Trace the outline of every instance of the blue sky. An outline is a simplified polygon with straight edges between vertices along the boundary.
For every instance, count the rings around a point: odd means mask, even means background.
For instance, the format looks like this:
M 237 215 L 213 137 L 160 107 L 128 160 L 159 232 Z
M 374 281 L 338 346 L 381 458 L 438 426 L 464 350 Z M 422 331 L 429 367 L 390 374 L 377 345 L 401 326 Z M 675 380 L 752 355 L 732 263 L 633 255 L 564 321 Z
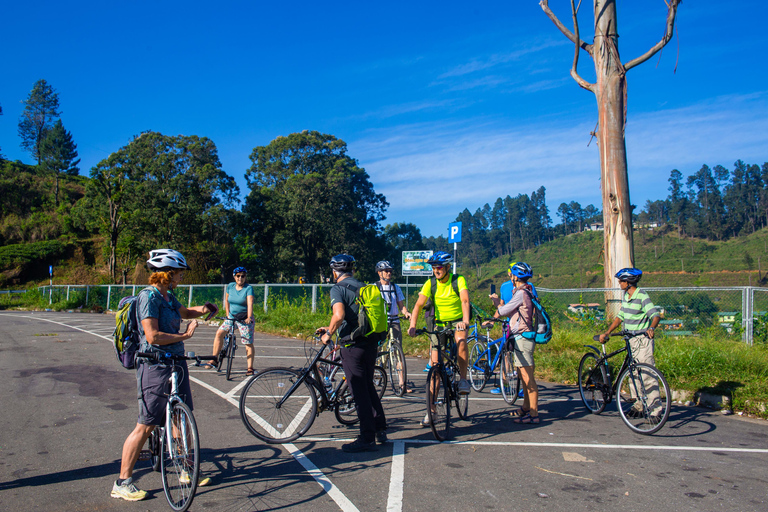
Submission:
M 600 206 L 599 161 L 595 141 L 586 146 L 597 119 L 596 99 L 568 77 L 574 50 L 534 1 L 445 2 L 219 2 L 189 2 L 14 2 L 3 7 L 5 24 L 0 34 L 0 55 L 3 77 L 0 81 L 0 147 L 5 157 L 34 163 L 19 147 L 17 125 L 23 101 L 37 79 L 44 78 L 59 92 L 63 123 L 78 144 L 82 174 L 144 130 L 209 137 L 216 143 L 224 169 L 247 192 L 244 176 L 251 151 L 281 135 L 308 129 L 332 134 L 348 142 L 349 152 L 369 174 L 376 189 L 390 201 L 386 222 L 414 222 L 425 235 L 441 235 L 464 207 L 473 211 L 498 197 L 528 193 L 544 185 L 552 218 L 563 200 Z M 631 199 L 635 205 L 666 197 L 668 172 L 676 167 L 687 176 L 705 164 L 731 166 L 736 159 L 759 164 L 768 161 L 768 75 L 764 61 L 768 40 L 763 24 L 768 17 L 768 6 L 762 1 L 729 2 L 704 0 L 682 2 L 676 25 L 678 34 L 660 55 L 629 71 L 627 140 Z M 620 54 L 625 62 L 645 52 L 662 37 L 666 12 L 663 0 L 619 0 Z M 551 9 L 570 27 L 569 1 L 550 0 Z M 587 39 L 593 22 L 589 1 L 579 14 L 583 38 Z M 586 79 L 595 77 L 591 59 L 583 52 L 579 70 Z

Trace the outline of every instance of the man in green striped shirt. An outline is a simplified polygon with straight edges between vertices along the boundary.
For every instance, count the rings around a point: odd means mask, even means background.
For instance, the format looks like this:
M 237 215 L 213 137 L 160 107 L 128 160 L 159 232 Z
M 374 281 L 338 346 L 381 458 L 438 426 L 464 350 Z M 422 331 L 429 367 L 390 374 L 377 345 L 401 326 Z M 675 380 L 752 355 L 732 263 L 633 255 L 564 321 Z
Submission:
M 654 347 L 654 338 L 655 330 L 661 319 L 660 315 L 647 294 L 636 286 L 642 276 L 642 270 L 634 268 L 626 268 L 619 271 L 615 276 L 619 281 L 623 295 L 621 308 L 618 315 L 613 321 L 606 332 L 599 337 L 602 344 L 608 341 L 610 333 L 618 327 L 623 321 L 624 329 L 635 335 L 630 339 L 630 346 L 634 360 L 639 363 L 645 363 L 655 366 Z M 649 400 L 652 405 L 657 402 L 659 397 L 658 388 L 655 379 L 643 377 Z M 633 408 L 627 413 L 631 417 L 638 417 L 642 415 L 641 410 Z M 631 388 L 633 399 L 635 396 L 635 390 Z M 655 412 L 653 406 L 650 411 Z

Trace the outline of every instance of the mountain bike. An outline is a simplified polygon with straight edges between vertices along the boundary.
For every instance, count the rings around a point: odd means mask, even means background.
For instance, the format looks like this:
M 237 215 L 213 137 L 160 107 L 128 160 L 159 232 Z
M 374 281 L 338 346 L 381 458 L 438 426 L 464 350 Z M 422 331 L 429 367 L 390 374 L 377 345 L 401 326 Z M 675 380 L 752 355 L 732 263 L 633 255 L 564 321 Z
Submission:
M 226 360 L 226 380 L 230 380 L 231 376 L 231 371 L 233 362 L 237 348 L 235 328 L 238 321 L 231 317 L 215 317 L 223 321 L 232 320 L 229 330 L 224 338 L 222 346 L 218 356 L 216 370 L 220 371 L 224 361 Z
M 169 353 L 151 352 L 138 352 L 137 357 L 154 363 L 173 366 L 170 378 L 171 389 L 166 407 L 165 424 L 154 428 L 148 440 L 151 464 L 154 471 L 161 471 L 164 492 L 169 504 L 173 510 L 182 512 L 188 509 L 194 498 L 198 482 L 200 461 L 199 456 L 199 438 L 197 426 L 191 409 L 183 401 L 178 392 L 178 387 L 184 367 L 175 363 L 182 361 L 196 361 L 195 366 L 200 366 L 202 360 L 214 359 L 214 356 L 202 358 L 191 352 L 185 357 Z
M 405 394 L 407 383 L 407 371 L 406 362 L 402 346 L 395 336 L 393 328 L 393 322 L 390 320 L 389 325 L 388 336 L 379 347 L 379 351 L 377 355 L 377 364 L 386 370 L 388 369 L 393 392 L 396 396 L 401 397 Z
M 639 434 L 650 435 L 660 430 L 668 418 L 671 406 L 671 397 L 668 384 L 661 372 L 652 365 L 636 362 L 632 355 L 629 340 L 635 335 L 627 331 L 621 331 L 610 335 L 624 337 L 625 346 L 606 355 L 605 345 L 601 344 L 601 351 L 592 345 L 584 345 L 592 350 L 586 353 L 579 362 L 578 375 L 579 391 L 584 404 L 594 414 L 600 414 L 611 401 L 616 398 L 618 411 L 625 424 L 633 431 Z M 615 383 L 613 382 L 612 367 L 608 363 L 609 359 L 622 352 L 626 354 Z M 599 336 L 595 335 L 594 340 L 599 342 Z
M 252 435 L 270 444 L 290 442 L 307 433 L 317 415 L 326 410 L 333 410 L 338 422 L 345 425 L 352 425 L 358 421 L 355 404 L 339 358 L 333 360 L 322 357 L 328 346 L 322 344 L 319 337 L 313 336 L 311 340 L 313 346 L 320 345 L 306 368 L 298 370 L 282 367 L 269 368 L 259 372 L 248 381 L 241 394 L 239 407 L 242 421 Z M 386 371 L 377 365 L 374 371 L 374 381 L 379 397 L 383 396 L 387 383 Z M 324 377 L 318 368 L 319 364 L 329 365 L 335 369 L 330 372 L 330 386 L 326 387 Z
M 503 335 L 493 341 L 490 337 L 490 329 L 486 330 L 488 334 L 479 336 L 470 344 L 468 374 L 471 386 L 477 391 L 482 391 L 488 381 L 499 366 L 499 384 L 504 400 L 511 405 L 517 401 L 521 385 L 521 378 L 514 365 L 514 350 L 510 351 L 504 342 L 507 338 L 508 319 L 490 318 L 482 320 L 503 324 Z
M 416 335 L 425 334 L 438 336 L 438 352 L 437 363 L 432 365 L 427 376 L 427 413 L 433 434 L 438 441 L 443 441 L 447 439 L 450 427 L 450 416 L 451 402 L 455 402 L 455 406 L 460 419 L 466 419 L 468 415 L 469 396 L 458 394 L 458 385 L 460 378 L 460 373 L 457 361 L 457 345 L 453 337 L 454 330 L 445 328 L 431 331 L 426 329 L 416 329 Z

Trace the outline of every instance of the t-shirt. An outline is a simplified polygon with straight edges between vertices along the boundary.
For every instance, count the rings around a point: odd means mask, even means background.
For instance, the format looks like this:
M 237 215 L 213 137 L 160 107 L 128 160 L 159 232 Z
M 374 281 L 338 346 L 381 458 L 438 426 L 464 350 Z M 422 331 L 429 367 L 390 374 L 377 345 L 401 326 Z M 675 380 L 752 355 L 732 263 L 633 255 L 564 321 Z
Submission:
M 226 290 L 228 297 L 230 315 L 234 316 L 240 313 L 247 313 L 247 297 L 250 296 L 255 297 L 254 291 L 251 285 L 244 286 L 241 290 L 237 290 L 236 283 L 228 283 Z
M 180 308 L 183 306 L 169 290 L 168 294 L 169 300 L 164 299 L 157 288 L 151 286 L 139 292 L 136 302 L 136 309 L 138 324 L 138 330 L 140 338 L 140 351 L 160 351 L 168 352 L 178 355 L 185 355 L 184 342 L 180 341 L 169 345 L 152 345 L 148 343 L 142 323 L 143 318 L 156 318 L 158 322 L 158 330 L 163 333 L 178 334 L 181 324 Z
M 339 337 L 343 338 L 350 335 L 358 326 L 358 316 L 359 308 L 356 302 L 357 296 L 356 290 L 363 286 L 361 282 L 352 277 L 347 277 L 332 287 L 330 293 L 330 304 L 332 309 L 335 303 L 344 303 L 344 319 L 338 331 Z M 348 288 L 350 285 L 354 290 Z
M 659 315 L 658 311 L 655 307 L 646 293 L 637 287 L 630 299 L 629 293 L 625 292 L 622 300 L 622 304 L 618 316 L 624 323 L 624 329 L 636 333 L 643 332 L 649 328 L 651 323 L 651 319 Z
M 506 304 L 510 302 L 512 298 L 514 291 L 514 285 L 510 279 L 500 286 L 499 292 L 499 296 L 502 301 Z M 534 297 L 538 298 L 537 292 L 534 286 L 531 283 L 531 291 Z
M 386 285 L 382 285 L 380 281 L 376 284 L 379 288 L 382 296 L 388 305 L 388 316 L 391 322 L 399 323 L 398 315 L 399 316 L 398 302 L 402 302 L 405 298 L 403 293 L 399 286 L 393 283 Z
M 454 277 L 453 273 L 447 273 L 448 278 L 445 283 L 436 280 L 437 283 L 435 297 L 435 316 L 436 320 L 442 322 L 462 320 L 463 316 L 460 297 L 454 291 L 451 281 Z M 430 299 L 432 295 L 431 288 L 431 279 L 428 279 L 423 286 L 419 293 Z M 466 279 L 460 275 L 456 275 L 455 277 L 458 283 L 458 291 L 467 290 Z

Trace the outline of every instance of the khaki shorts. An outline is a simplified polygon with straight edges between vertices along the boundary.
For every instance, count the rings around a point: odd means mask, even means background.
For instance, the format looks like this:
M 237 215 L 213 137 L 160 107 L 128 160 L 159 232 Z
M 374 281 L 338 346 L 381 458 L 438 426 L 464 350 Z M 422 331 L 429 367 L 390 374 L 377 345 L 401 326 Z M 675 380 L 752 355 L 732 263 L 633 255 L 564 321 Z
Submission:
M 534 352 L 536 344 L 533 340 L 529 340 L 519 335 L 514 335 L 514 344 L 515 348 L 514 352 L 515 358 L 514 367 L 531 367 L 535 366 L 534 361 Z

